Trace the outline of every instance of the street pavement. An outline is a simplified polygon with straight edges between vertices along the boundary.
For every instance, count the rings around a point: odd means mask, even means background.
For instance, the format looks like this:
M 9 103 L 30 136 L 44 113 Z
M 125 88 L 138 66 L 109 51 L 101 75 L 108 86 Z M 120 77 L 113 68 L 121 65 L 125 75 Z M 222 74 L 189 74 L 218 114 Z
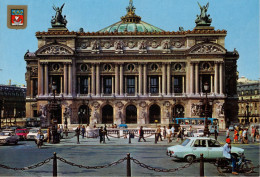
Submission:
M 99 144 L 99 138 L 94 138 L 82 139 L 80 136 L 80 144 L 77 144 L 77 138 L 73 137 L 74 133 L 71 133 L 68 139 L 62 139 L 59 144 L 51 144 L 45 143 L 41 149 L 38 149 L 33 141 L 21 141 L 18 145 L 0 146 L 0 163 L 8 166 L 21 168 L 35 164 L 53 156 L 53 152 L 56 152 L 58 157 L 62 157 L 70 162 L 86 166 L 99 166 L 106 165 L 121 159 L 125 158 L 127 153 L 130 153 L 130 156 L 149 166 L 161 169 L 175 169 L 185 165 L 188 163 L 165 156 L 167 147 L 178 144 L 175 139 L 172 143 L 168 144 L 166 140 L 160 141 L 156 144 L 154 142 L 154 138 L 147 138 L 145 142 L 138 142 L 138 138 L 131 139 L 131 144 L 129 144 L 128 139 L 119 138 L 110 138 L 110 141 L 106 140 L 105 144 Z M 66 164 L 58 160 L 58 176 L 126 176 L 126 161 L 114 166 L 98 169 L 92 169 L 80 168 Z M 198 162 L 194 163 L 189 167 L 184 169 L 173 172 L 157 172 L 140 166 L 131 161 L 131 166 L 132 176 L 199 176 L 199 168 L 200 164 Z M 40 167 L 30 170 L 20 171 L 16 171 L 0 168 L 0 176 L 52 176 L 52 160 L 50 162 Z M 248 159 L 252 160 L 255 165 L 259 165 L 259 143 L 243 145 L 239 144 L 234 144 L 231 146 L 237 146 L 245 149 L 245 154 Z M 215 166 L 208 161 L 205 161 L 205 176 L 218 176 L 219 174 Z M 218 139 L 221 143 L 225 143 L 225 133 L 221 132 Z M 247 176 L 259 176 L 259 167 L 255 173 L 245 175 Z M 231 174 L 227 174 L 227 176 L 232 176 Z M 244 174 L 240 174 L 239 176 L 244 176 Z

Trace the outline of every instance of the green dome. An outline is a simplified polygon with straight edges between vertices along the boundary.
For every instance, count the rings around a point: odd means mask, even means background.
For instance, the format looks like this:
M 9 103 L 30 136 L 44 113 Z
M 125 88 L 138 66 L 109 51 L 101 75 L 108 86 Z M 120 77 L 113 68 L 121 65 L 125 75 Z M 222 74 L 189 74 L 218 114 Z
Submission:
M 121 21 L 102 29 L 97 32 L 160 32 L 165 31 L 159 28 L 142 21 L 141 21 L 138 23 L 125 23 Z
M 127 14 L 125 16 L 121 17 L 121 21 L 118 22 L 103 29 L 98 31 L 99 32 L 162 32 L 165 31 L 161 29 L 145 22 L 141 21 L 141 17 L 136 15 L 135 12 L 135 8 L 133 5 L 133 4 L 132 0 L 130 0 L 129 5 L 126 9 L 127 10 Z

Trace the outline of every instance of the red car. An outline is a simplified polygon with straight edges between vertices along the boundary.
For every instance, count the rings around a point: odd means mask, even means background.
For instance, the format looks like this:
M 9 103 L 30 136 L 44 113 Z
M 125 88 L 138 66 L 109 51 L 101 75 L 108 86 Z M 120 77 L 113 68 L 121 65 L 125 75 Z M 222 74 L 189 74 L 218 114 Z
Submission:
M 29 130 L 27 129 L 16 129 L 16 135 L 20 137 L 18 138 L 21 139 L 26 140 L 27 139 L 27 135 L 29 132 Z

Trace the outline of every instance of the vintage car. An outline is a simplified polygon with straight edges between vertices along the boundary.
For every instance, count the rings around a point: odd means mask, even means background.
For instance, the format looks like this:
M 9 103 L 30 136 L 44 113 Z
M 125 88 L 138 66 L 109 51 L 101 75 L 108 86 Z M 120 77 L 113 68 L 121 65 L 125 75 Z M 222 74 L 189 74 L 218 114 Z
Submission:
M 12 131 L 2 131 L 4 132 L 0 132 L 0 144 L 8 144 L 12 143 L 17 144 L 19 140 L 19 136 L 18 136 Z
M 27 140 L 34 140 L 38 132 L 39 128 L 32 128 L 34 129 L 30 129 L 28 134 L 27 135 Z
M 16 129 L 15 134 L 16 132 L 16 135 L 20 137 L 20 141 L 22 138 L 22 140 L 26 140 L 27 138 L 27 134 L 29 133 L 28 129 Z
M 219 142 L 214 139 L 206 137 L 190 137 L 186 139 L 185 139 L 182 144 L 173 146 L 167 148 L 167 155 L 178 159 L 184 159 L 189 162 L 191 162 L 195 160 L 196 159 L 200 158 L 200 154 L 203 154 L 204 159 L 212 159 L 223 158 L 223 147 Z M 244 149 L 236 147 L 232 147 L 231 150 L 232 153 L 237 155 L 244 153 Z
M 198 129 L 194 132 L 193 133 L 193 137 L 203 137 L 204 135 L 204 130 L 202 129 Z

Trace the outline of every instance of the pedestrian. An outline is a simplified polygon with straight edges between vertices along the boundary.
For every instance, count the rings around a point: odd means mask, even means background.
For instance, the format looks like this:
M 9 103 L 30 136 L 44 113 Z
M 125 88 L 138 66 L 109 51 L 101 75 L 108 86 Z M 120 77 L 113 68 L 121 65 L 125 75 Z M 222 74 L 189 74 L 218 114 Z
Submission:
M 182 135 L 181 131 L 181 127 L 179 127 L 179 130 L 177 134 L 177 141 L 175 142 L 178 142 L 181 138 L 181 133 Z
M 239 174 L 236 172 L 236 158 L 234 158 L 231 154 L 231 141 L 232 140 L 228 139 L 227 138 L 226 143 L 223 148 L 223 156 L 229 160 L 227 161 L 231 161 L 232 163 L 232 174 L 237 175 Z
M 183 142 L 184 136 L 184 132 L 185 130 L 182 126 L 181 131 L 181 139 Z
M 243 143 L 243 139 L 242 132 L 243 134 L 243 130 L 240 126 L 239 131 L 239 135 L 241 145 Z
M 175 130 L 174 126 L 171 127 L 172 137 L 175 137 Z
M 139 130 L 139 137 L 138 142 L 140 142 L 142 138 L 143 139 L 145 143 L 147 141 L 144 139 L 144 135 L 143 126 L 141 126 Z
M 103 135 L 103 127 L 101 126 L 99 130 L 100 142 L 101 144 L 103 142 L 104 144 Z
M 192 137 L 193 136 L 193 132 L 192 127 L 190 124 L 189 131 L 189 136 Z
M 104 138 L 106 136 L 109 142 L 111 140 L 108 138 L 107 127 L 105 123 L 104 130 Z
M 167 139 L 167 143 L 168 143 L 172 142 L 171 138 L 172 134 L 172 132 L 169 126 L 168 127 L 166 131 L 167 135 L 166 134 Z
M 159 125 L 156 131 L 157 135 L 157 142 L 159 139 L 159 137 L 161 142 L 162 140 L 161 129 Z
M 82 139 L 84 139 L 86 130 L 84 125 L 82 125 L 81 131 L 82 135 Z
M 217 126 L 216 126 L 214 131 L 215 139 L 216 140 L 217 140 L 218 134 Z
M 166 138 L 166 134 L 167 134 L 166 130 L 166 126 L 164 126 L 163 131 L 163 136 L 165 140 Z
M 252 142 L 255 142 L 255 129 L 253 125 L 252 127 L 251 134 L 251 138 Z
M 238 135 L 239 137 L 238 132 L 237 128 L 236 127 L 234 130 L 234 143 L 238 143 Z
M 230 132 L 229 129 L 227 129 L 226 134 L 226 138 L 229 137 Z
M 80 126 L 79 124 L 75 131 L 76 132 L 77 140 L 77 144 L 80 144 L 79 140 L 80 130 Z
M 258 131 L 259 127 L 257 125 L 256 127 L 255 136 L 255 140 L 258 141 L 259 141 L 259 129 Z
M 247 131 L 248 130 L 244 129 L 242 134 L 243 140 L 243 144 L 247 144 L 248 142 L 247 135 Z

